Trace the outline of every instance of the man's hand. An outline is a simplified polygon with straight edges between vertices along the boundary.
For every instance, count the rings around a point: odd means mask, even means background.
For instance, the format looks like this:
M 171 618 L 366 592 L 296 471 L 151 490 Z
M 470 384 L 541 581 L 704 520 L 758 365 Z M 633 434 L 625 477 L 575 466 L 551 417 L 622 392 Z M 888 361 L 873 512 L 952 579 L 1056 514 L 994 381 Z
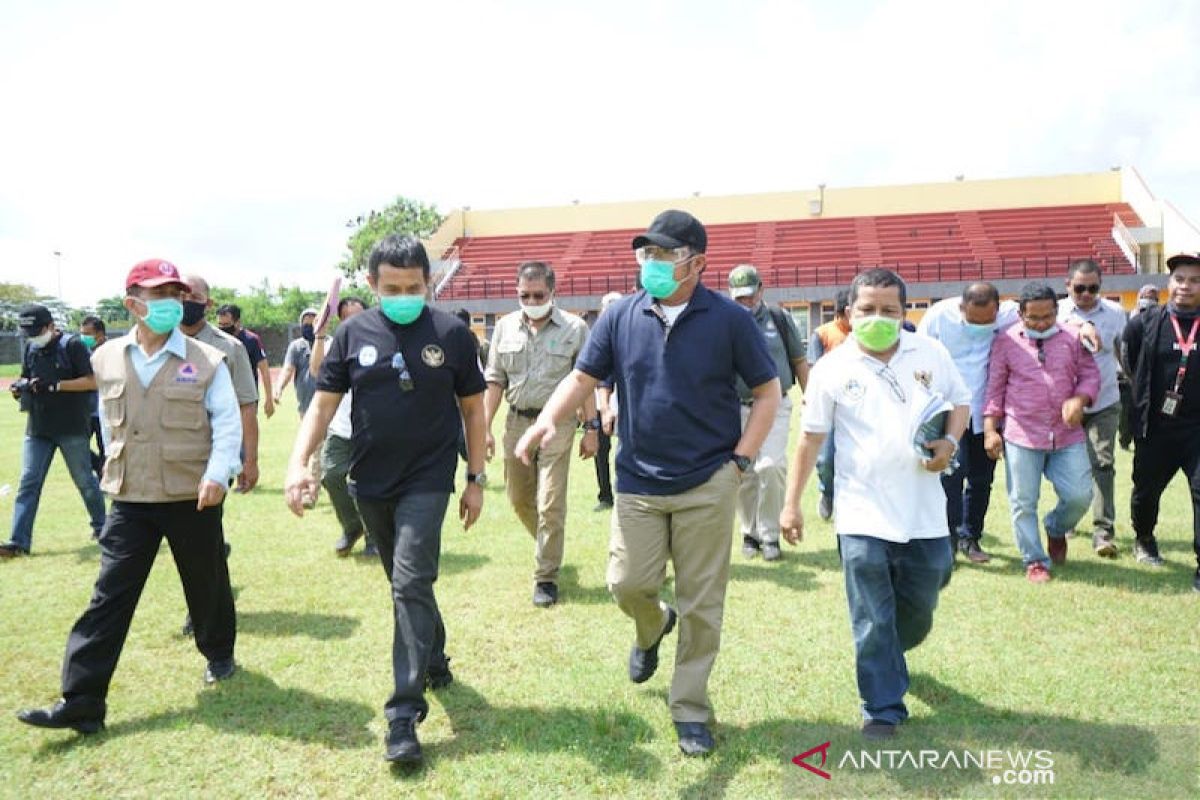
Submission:
M 598 437 L 596 429 L 588 428 L 584 433 L 580 441 L 579 452 L 580 457 L 585 460 L 595 456 L 598 451 Z
M 489 430 L 485 435 L 485 459 L 490 462 L 493 458 L 495 453 L 495 438 Z
M 1102 343 L 1097 328 L 1091 321 L 1087 321 L 1079 328 L 1079 339 L 1088 351 L 1094 353 L 1099 352 L 1102 348 Z
M 796 506 L 785 504 L 781 512 L 779 520 L 781 534 L 789 544 L 796 545 L 803 539 L 804 527 L 804 520 L 800 509 Z
M 288 475 L 285 481 L 284 494 L 287 507 L 297 516 L 302 518 L 306 503 L 310 503 L 317 495 L 319 489 L 317 480 L 305 465 L 289 467 Z
M 1061 412 L 1063 421 L 1067 426 L 1075 428 L 1080 427 L 1082 424 L 1085 406 L 1085 402 L 1083 398 L 1077 396 L 1069 398 L 1063 403 Z
M 28 387 L 28 391 L 34 394 L 51 393 L 57 392 L 59 387 L 57 381 L 46 381 L 39 377 L 34 377 L 29 380 Z
M 929 447 L 933 452 L 932 456 L 923 460 L 924 467 L 928 472 L 940 473 L 949 466 L 955 451 L 954 446 L 948 439 L 938 439 L 929 443 Z
M 277 391 L 273 393 L 272 399 L 274 404 L 278 404 L 282 401 L 282 396 L 281 392 Z M 270 416 L 270 413 L 267 414 Z
M 240 493 L 249 493 L 257 484 L 260 476 L 257 461 L 243 461 L 242 470 L 237 479 L 237 491 Z
M 482 487 L 475 483 L 469 483 L 460 496 L 459 513 L 460 519 L 463 523 L 464 530 L 469 530 L 478 519 L 481 513 L 483 502 L 483 494 Z
M 1004 445 L 1003 439 L 1000 433 L 996 431 L 986 431 L 984 434 L 984 448 L 988 456 L 994 460 L 998 460 L 1002 457 Z
M 265 415 L 268 419 L 273 416 L 275 409 L 275 400 L 269 395 L 265 397 L 264 408 Z
M 199 485 L 197 507 L 197 511 L 203 510 L 204 508 L 219 505 L 222 501 L 226 492 L 224 486 L 214 481 L 202 479 Z
M 603 432 L 607 435 L 611 436 L 616 429 L 617 421 L 617 412 L 610 408 L 606 408 L 600 412 L 602 426 Z
M 533 457 L 531 450 L 537 450 L 549 444 L 555 433 L 556 429 L 554 425 L 539 418 L 526 431 L 520 438 L 514 449 L 514 455 L 524 464 L 528 466 L 532 463 Z

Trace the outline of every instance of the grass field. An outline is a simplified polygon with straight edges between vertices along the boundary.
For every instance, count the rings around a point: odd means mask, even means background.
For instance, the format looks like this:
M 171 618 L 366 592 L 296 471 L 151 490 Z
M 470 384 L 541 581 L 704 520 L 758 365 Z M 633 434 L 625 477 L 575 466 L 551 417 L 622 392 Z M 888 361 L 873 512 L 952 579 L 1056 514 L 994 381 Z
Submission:
M 390 689 L 390 595 L 377 561 L 333 557 L 336 525 L 327 500 L 301 521 L 287 513 L 281 497 L 282 472 L 297 424 L 293 401 L 263 425 L 263 482 L 253 494 L 228 500 L 225 518 L 239 613 L 238 676 L 212 689 L 202 686 L 203 659 L 178 631 L 185 605 L 168 551 L 164 547 L 142 598 L 110 695 L 107 733 L 92 737 L 26 728 L 12 716 L 17 709 L 55 700 L 66 633 L 88 600 L 98 561 L 82 505 L 59 459 L 49 475 L 35 532 L 34 557 L 0 565 L 0 797 L 680 797 L 899 796 L 1044 797 L 1195 797 L 1200 756 L 1200 596 L 1191 591 L 1190 510 L 1181 478 L 1166 494 L 1160 536 L 1167 567 L 1155 571 L 1132 562 L 1127 524 L 1129 455 L 1119 455 L 1120 559 L 1099 560 L 1076 538 L 1070 561 L 1046 587 L 1026 583 L 1011 537 L 1000 469 L 984 544 L 996 557 L 988 567 L 960 566 L 944 593 L 930 640 L 910 655 L 912 718 L 891 748 L 1046 750 L 1054 755 L 1054 786 L 1004 787 L 994 769 L 838 769 L 846 753 L 862 750 L 851 641 L 833 534 L 808 495 L 809 538 L 776 565 L 734 557 L 721 652 L 710 687 L 717 714 L 717 752 L 703 761 L 679 756 L 665 701 L 676 639 L 666 639 L 660 675 L 637 687 L 624 676 L 632 628 L 604 588 L 608 513 L 596 513 L 592 464 L 574 463 L 561 605 L 541 611 L 530 604 L 533 545 L 507 506 L 496 462 L 480 525 L 469 533 L 447 522 L 438 594 L 447 623 L 456 683 L 438 693 L 420 730 L 428 764 L 415 773 L 394 772 L 382 761 L 383 703 Z M 18 482 L 23 419 L 13 403 L 0 403 L 0 485 Z M 793 756 L 829 741 L 829 781 L 791 763 Z M 0 499 L 5 524 L 12 513 L 12 491 Z

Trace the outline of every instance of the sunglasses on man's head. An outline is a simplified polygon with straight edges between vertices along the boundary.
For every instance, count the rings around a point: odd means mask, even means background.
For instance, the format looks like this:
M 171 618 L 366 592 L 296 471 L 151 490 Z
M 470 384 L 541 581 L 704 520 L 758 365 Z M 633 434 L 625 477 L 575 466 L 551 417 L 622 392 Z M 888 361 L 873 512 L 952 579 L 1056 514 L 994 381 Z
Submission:
M 1036 339 L 1037 355 L 1039 364 L 1044 367 L 1046 362 L 1046 356 L 1044 344 L 1044 339 Z
M 393 355 L 391 366 L 399 371 L 398 380 L 399 388 L 404 392 L 412 391 L 415 387 L 413 380 L 402 353 L 398 352 Z
M 1085 293 L 1092 294 L 1098 294 L 1100 290 L 1100 284 L 1072 284 L 1072 289 L 1075 294 L 1081 294 Z

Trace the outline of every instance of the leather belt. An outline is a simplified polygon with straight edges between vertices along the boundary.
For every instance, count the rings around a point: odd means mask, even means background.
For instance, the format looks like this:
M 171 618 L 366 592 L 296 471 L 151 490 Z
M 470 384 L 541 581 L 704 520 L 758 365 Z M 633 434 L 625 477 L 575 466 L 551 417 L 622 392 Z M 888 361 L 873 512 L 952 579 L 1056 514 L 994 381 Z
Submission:
M 543 409 L 519 409 L 514 406 L 510 406 L 510 411 L 518 416 L 529 419 L 536 419 Z

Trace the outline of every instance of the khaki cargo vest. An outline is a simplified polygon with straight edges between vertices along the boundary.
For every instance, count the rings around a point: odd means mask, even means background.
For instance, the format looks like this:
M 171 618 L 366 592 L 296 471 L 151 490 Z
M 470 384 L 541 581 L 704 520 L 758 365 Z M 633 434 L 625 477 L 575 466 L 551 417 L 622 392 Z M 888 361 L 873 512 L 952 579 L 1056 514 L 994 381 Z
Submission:
M 218 349 L 186 337 L 186 359 L 169 354 L 147 388 L 142 386 L 131 361 L 130 347 L 137 347 L 133 332 L 95 351 L 92 361 L 105 423 L 111 433 L 100 487 L 115 500 L 144 503 L 195 500 L 211 452 L 212 432 L 203 398 L 224 356 Z

